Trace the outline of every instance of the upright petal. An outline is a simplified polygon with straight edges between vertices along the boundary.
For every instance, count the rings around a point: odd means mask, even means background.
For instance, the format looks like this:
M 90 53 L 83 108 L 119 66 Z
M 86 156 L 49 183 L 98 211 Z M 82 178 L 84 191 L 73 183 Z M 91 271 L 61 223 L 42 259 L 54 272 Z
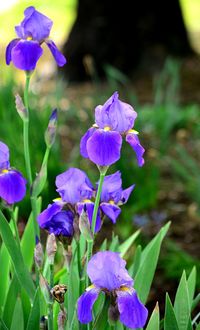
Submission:
M 116 162 L 120 157 L 120 153 L 121 149 L 122 141 L 121 135 L 118 132 L 106 131 L 99 129 L 88 139 L 87 146 L 86 145 L 89 159 L 97 165 L 106 166 L 110 165 Z
M 40 42 L 42 41 L 49 36 L 51 28 L 52 28 L 53 22 L 46 16 L 37 11 L 33 6 L 29 6 L 24 12 L 25 17 L 21 24 L 15 27 L 16 32 L 19 37 L 25 39 L 28 37 L 32 37 L 33 40 L 36 40 Z
M 80 152 L 82 156 L 82 157 L 87 158 L 89 158 L 87 150 L 87 142 L 88 140 L 93 134 L 96 130 L 96 128 L 91 127 L 83 136 L 81 139 L 80 146 Z
M 115 200 L 117 197 L 116 204 L 118 201 L 118 196 L 119 198 L 121 197 L 122 185 L 121 175 L 120 171 L 117 171 L 116 173 L 109 175 L 105 176 L 102 188 L 101 197 L 101 201 L 105 202 L 109 202 L 111 200 Z
M 58 66 L 61 67 L 65 65 L 67 61 L 64 55 L 60 52 L 55 44 L 52 40 L 45 40 L 45 42 L 50 50 Z
M 84 199 L 89 199 L 92 197 L 93 193 L 93 187 L 89 179 L 86 174 L 82 171 L 76 168 L 70 168 L 70 169 L 61 174 L 56 177 L 56 181 L 57 191 L 61 196 L 63 201 L 67 203 L 76 204 L 74 203 L 80 202 Z
M 95 288 L 90 289 L 84 293 L 80 296 L 77 302 L 77 309 L 78 319 L 81 323 L 86 324 L 92 321 L 92 309 L 94 304 L 98 297 L 100 291 L 98 288 L 94 287 Z
M 131 288 L 128 290 L 122 291 L 118 290 L 117 293 L 117 302 L 120 315 L 120 320 L 126 327 L 131 328 L 141 328 L 145 325 L 147 318 L 148 314 L 148 310 L 146 308 L 141 302 L 138 297 L 135 290 Z
M 112 220 L 113 223 L 115 224 L 118 217 L 121 212 L 121 210 L 117 205 L 109 203 L 102 203 L 101 202 L 100 207 L 102 211 L 108 218 Z
M 6 49 L 6 56 L 5 54 L 6 60 L 6 64 L 9 65 L 12 59 L 11 53 L 14 46 L 15 47 L 16 45 L 19 41 L 19 39 L 13 39 L 8 45 Z
M 135 186 L 135 184 L 126 189 L 122 191 L 121 197 L 121 201 L 123 205 L 124 204 L 128 201 L 129 197 L 133 190 Z
M 6 169 L 10 166 L 9 161 L 9 150 L 7 146 L 7 145 L 0 141 L 0 170 Z
M 131 146 L 135 152 L 136 154 L 138 165 L 140 167 L 144 165 L 144 160 L 143 155 L 145 151 L 145 150 L 140 143 L 139 139 L 137 135 L 137 134 L 132 133 L 128 133 L 126 136 L 126 140 Z
M 95 121 L 99 127 L 104 128 L 105 126 L 109 126 L 113 130 L 117 131 L 120 133 L 124 133 L 132 128 L 134 124 L 135 119 L 137 116 L 137 114 L 132 107 L 128 104 L 119 100 L 119 97 L 118 92 L 115 92 L 107 101 L 103 106 L 100 106 L 96 107 L 95 112 Z
M 11 58 L 13 62 L 14 65 L 19 69 L 27 71 L 30 71 L 35 69 L 37 62 L 41 56 L 43 52 L 43 51 L 38 42 L 36 41 L 28 41 L 22 40 L 18 42 L 16 46 L 12 48 L 11 54 Z
M 133 285 L 133 281 L 125 267 L 126 263 L 120 256 L 119 254 L 114 252 L 108 251 L 102 251 L 104 252 L 99 252 L 94 255 L 89 261 L 87 269 L 87 273 L 92 283 L 97 287 L 101 288 L 105 288 L 110 291 L 120 288 L 120 286 L 124 285 L 131 286 Z
M 22 200 L 24 197 L 26 193 L 26 181 L 20 172 L 19 172 L 15 170 L 9 170 L 4 173 L 0 173 L 0 197 L 5 200 L 8 204 L 13 204 Z

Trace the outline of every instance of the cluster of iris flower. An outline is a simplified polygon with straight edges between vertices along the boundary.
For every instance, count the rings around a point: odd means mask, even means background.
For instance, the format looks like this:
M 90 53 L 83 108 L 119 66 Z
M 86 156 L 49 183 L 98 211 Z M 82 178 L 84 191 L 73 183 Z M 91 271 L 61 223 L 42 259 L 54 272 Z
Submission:
M 140 328 L 145 325 L 148 314 L 147 310 L 138 297 L 133 287 L 133 281 L 125 267 L 126 263 L 117 252 L 105 251 L 94 254 L 87 265 L 87 273 L 92 283 L 80 297 L 77 302 L 77 312 L 79 321 L 84 324 L 92 321 L 92 307 L 101 291 L 110 301 L 109 313 L 129 328 Z M 81 139 L 80 150 L 82 156 L 88 158 L 99 167 L 104 166 L 108 167 L 119 160 L 122 146 L 122 136 L 128 142 L 136 154 L 138 166 L 142 166 L 144 162 L 143 156 L 144 150 L 140 143 L 137 132 L 133 128 L 137 114 L 130 105 L 120 100 L 116 91 L 104 104 L 96 107 L 95 112 L 95 123 L 85 134 Z M 91 226 L 95 200 L 99 183 L 94 187 L 87 176 L 82 170 L 75 168 L 71 168 L 56 177 L 56 190 L 60 196 L 41 213 L 37 218 L 40 227 L 57 236 L 74 237 L 74 224 L 75 218 L 79 218 L 84 210 Z M 63 66 L 66 62 L 64 55 L 60 52 L 53 41 L 48 38 L 53 22 L 47 17 L 31 6 L 26 9 L 24 13 L 25 17 L 21 23 L 15 27 L 17 38 L 11 41 L 6 50 L 6 61 L 8 65 L 12 61 L 16 67 L 27 72 L 33 71 L 43 52 L 41 45 L 45 42 L 59 66 Z M 100 230 L 105 216 L 115 223 L 121 211 L 120 206 L 126 203 L 135 186 L 133 185 L 123 191 L 121 174 L 118 170 L 115 174 L 105 176 L 102 188 L 96 222 L 95 233 Z M 13 204 L 23 199 L 26 193 L 26 181 L 20 172 L 10 167 L 9 158 L 9 149 L 4 143 L 0 141 L 0 197 L 8 204 Z

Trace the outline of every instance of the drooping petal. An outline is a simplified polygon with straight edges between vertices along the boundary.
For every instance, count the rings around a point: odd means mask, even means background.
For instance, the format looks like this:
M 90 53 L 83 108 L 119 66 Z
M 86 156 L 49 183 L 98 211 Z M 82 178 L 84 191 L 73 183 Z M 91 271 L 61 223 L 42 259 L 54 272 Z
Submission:
M 107 126 L 120 133 L 124 133 L 132 128 L 134 124 L 135 119 L 137 116 L 137 114 L 132 107 L 128 104 L 119 100 L 119 97 L 118 92 L 115 92 L 107 101 L 103 106 L 100 106 L 96 107 L 95 112 L 95 120 L 96 124 L 103 129 L 106 125 Z
M 136 154 L 138 165 L 140 167 L 144 165 L 144 160 L 143 155 L 145 151 L 145 150 L 140 143 L 139 139 L 137 135 L 137 134 L 132 133 L 128 133 L 126 136 L 126 140 L 131 146 L 135 152 Z
M 110 200 L 114 200 L 116 204 L 121 196 L 122 186 L 121 174 L 119 170 L 115 173 L 110 175 L 105 176 L 102 188 L 101 197 L 101 201 L 105 202 L 109 202 Z M 118 200 L 115 200 L 116 199 Z
M 56 181 L 57 191 L 61 196 L 63 201 L 67 203 L 76 204 L 74 203 L 80 202 L 84 199 L 89 199 L 92 197 L 93 191 L 93 187 L 89 179 L 86 174 L 82 171 L 76 168 L 70 168 L 70 169 L 61 174 L 56 177 Z
M 13 39 L 8 45 L 6 49 L 6 56 L 5 54 L 6 60 L 6 64 L 9 65 L 12 59 L 11 53 L 14 46 L 15 47 L 16 45 L 19 41 L 19 39 Z
M 126 263 L 120 256 L 119 253 L 108 251 L 102 251 L 104 252 L 99 252 L 94 255 L 89 261 L 87 269 L 87 273 L 92 283 L 96 286 L 100 288 L 105 288 L 110 291 L 120 288 L 121 285 L 131 286 L 133 285 L 133 281 L 125 267 Z
M 148 314 L 148 310 L 146 308 L 141 302 L 138 297 L 136 292 L 134 289 L 130 288 L 129 290 L 122 291 L 118 290 L 117 293 L 117 302 L 120 315 L 120 320 L 126 327 L 131 328 L 141 328 L 145 325 L 147 318 Z
M 0 175 L 0 197 L 5 200 L 8 204 L 13 204 L 22 200 L 24 197 L 26 193 L 26 181 L 20 172 L 19 172 L 15 170 L 7 170 L 6 172 L 2 172 Z
M 88 140 L 93 134 L 96 130 L 96 128 L 91 127 L 83 136 L 81 139 L 80 146 L 80 152 L 82 156 L 82 157 L 87 158 L 89 158 L 87 150 L 87 142 Z
M 74 231 L 73 226 L 74 214 L 70 211 L 62 210 L 64 203 L 62 202 L 56 202 L 54 203 L 49 205 L 46 210 L 45 210 L 41 213 L 39 215 L 37 219 L 39 224 L 41 228 L 48 230 L 50 233 L 54 233 L 56 235 L 61 235 L 69 237 L 72 236 Z
M 120 157 L 120 153 L 121 149 L 122 141 L 121 135 L 118 132 L 106 131 L 99 129 L 88 139 L 86 149 L 87 147 L 88 156 L 91 161 L 98 165 L 104 166 L 108 166 L 116 162 Z
M 136 184 L 132 185 L 128 188 L 122 191 L 121 197 L 121 201 L 123 205 L 124 204 L 128 201 L 129 197 L 133 190 L 135 186 L 135 185 Z
M 94 208 L 94 203 L 92 202 L 84 202 L 80 203 L 77 203 L 77 211 L 80 216 L 81 214 L 81 213 L 85 205 L 87 211 L 88 217 L 88 219 L 90 223 L 91 226 L 92 224 L 92 219 Z M 99 231 L 101 227 L 101 223 L 100 210 L 98 210 L 97 215 L 95 230 L 95 232 L 97 232 Z
M 52 20 L 51 20 L 46 16 L 37 11 L 33 6 L 29 6 L 24 12 L 25 17 L 21 24 L 15 27 L 16 32 L 19 37 L 25 39 L 31 36 L 33 40 L 37 40 L 39 42 L 43 41 L 44 39 L 48 37 L 53 24 Z
M 8 169 L 10 165 L 9 162 L 9 150 L 7 146 L 7 145 L 0 141 L 0 170 L 4 169 Z
M 41 48 L 39 43 L 36 41 L 30 41 L 20 40 L 15 47 L 12 48 L 11 54 L 11 58 L 13 62 L 14 65 L 19 69 L 27 71 L 30 71 L 35 69 L 37 62 L 41 56 L 43 52 L 42 48 Z
M 55 44 L 52 40 L 45 40 L 45 42 L 50 50 L 57 64 L 57 65 L 61 67 L 65 65 L 67 61 L 64 55 L 60 52 Z
M 84 293 L 80 296 L 77 302 L 77 309 L 78 319 L 81 323 L 85 324 L 91 322 L 93 318 L 92 317 L 92 309 L 94 304 L 98 297 L 100 291 L 98 288 L 94 287 L 95 288 L 90 289 Z
M 111 219 L 114 224 L 115 224 L 118 217 L 121 212 L 121 210 L 117 205 L 108 203 L 101 203 L 100 206 L 101 209 L 106 216 L 110 219 Z

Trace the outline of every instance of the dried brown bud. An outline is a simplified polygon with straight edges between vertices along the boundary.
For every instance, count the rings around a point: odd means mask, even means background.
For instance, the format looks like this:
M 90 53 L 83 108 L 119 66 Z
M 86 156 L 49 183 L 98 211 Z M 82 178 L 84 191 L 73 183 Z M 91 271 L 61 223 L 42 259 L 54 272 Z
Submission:
M 80 231 L 87 242 L 92 242 L 93 240 L 93 235 L 91 229 L 89 220 L 87 212 L 86 204 L 85 204 L 83 209 L 79 218 L 79 227 Z
M 67 286 L 63 284 L 57 284 L 59 285 L 55 285 L 51 290 L 51 293 L 53 297 L 58 303 L 62 304 L 64 301 L 64 296 L 67 290 Z
M 52 302 L 52 298 L 48 283 L 46 279 L 40 274 L 40 287 L 46 302 L 48 303 L 46 304 L 51 304 Z
M 58 315 L 58 320 L 57 318 L 58 324 L 58 330 L 64 330 L 65 328 L 67 317 L 66 309 L 62 308 L 64 309 L 61 309 Z
M 22 99 L 19 94 L 16 94 L 15 96 L 15 100 L 16 108 L 18 113 L 22 119 L 23 120 L 27 120 L 28 116 L 28 114 L 27 109 L 26 109 L 22 100 Z
M 53 233 L 49 235 L 48 235 L 46 247 L 47 254 L 48 260 L 50 265 L 53 265 L 54 264 L 54 260 L 57 249 L 57 247 L 56 238 L 54 234 Z
M 72 257 L 72 247 L 70 246 L 68 246 L 67 249 L 63 249 L 63 255 L 65 260 L 65 264 L 68 270 L 69 270 Z
M 35 263 L 40 270 L 42 267 L 43 262 L 44 258 L 44 255 L 42 246 L 40 242 L 41 241 L 38 241 L 35 247 L 34 252 L 34 257 Z

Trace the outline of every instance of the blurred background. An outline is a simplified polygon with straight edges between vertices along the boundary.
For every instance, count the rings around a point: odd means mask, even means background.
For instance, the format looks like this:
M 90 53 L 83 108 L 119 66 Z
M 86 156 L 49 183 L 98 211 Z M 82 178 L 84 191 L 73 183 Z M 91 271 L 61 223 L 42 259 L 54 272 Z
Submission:
M 200 152 L 200 0 L 170 0 L 163 2 L 156 0 L 125 1 L 87 0 L 28 1 L 20 0 L 0 1 L 0 38 L 1 42 L 0 55 L 0 139 L 10 147 L 11 157 L 11 164 L 25 173 L 22 138 L 22 123 L 15 110 L 14 96 L 16 92 L 23 94 L 24 74 L 11 65 L 7 67 L 4 59 L 6 46 L 15 36 L 14 28 L 23 18 L 23 10 L 31 4 L 54 21 L 51 37 L 65 54 L 69 63 L 63 68 L 58 70 L 49 52 L 45 47 L 44 55 L 39 61 L 31 83 L 30 99 L 31 117 L 31 125 L 30 129 L 32 166 L 35 173 L 39 170 L 45 147 L 43 136 L 52 108 L 59 108 L 59 124 L 57 140 L 52 150 L 49 164 L 48 183 L 43 194 L 43 209 L 47 206 L 56 195 L 54 182 L 56 175 L 70 167 L 79 167 L 86 171 L 93 182 L 97 181 L 98 172 L 95 166 L 79 156 L 79 142 L 81 137 L 93 123 L 95 105 L 102 104 L 115 90 L 119 91 L 121 99 L 133 105 L 139 115 L 134 128 L 140 132 L 140 139 L 146 150 L 144 167 L 138 169 L 131 147 L 124 145 L 121 159 L 111 168 L 109 174 L 119 169 L 122 173 L 124 189 L 135 182 L 136 186 L 115 227 L 107 220 L 97 243 L 101 243 L 105 235 L 110 238 L 114 229 L 121 242 L 138 228 L 142 228 L 142 233 L 138 241 L 143 245 L 154 235 L 165 222 L 172 220 L 170 232 L 164 243 L 154 284 L 149 301 L 149 305 L 155 305 L 155 299 L 159 299 L 160 306 L 165 302 L 162 290 L 168 291 L 172 297 L 183 269 L 189 272 L 195 263 L 200 274 Z M 28 198 L 20 204 L 20 220 L 19 225 L 22 233 L 29 211 L 29 203 Z M 130 252 L 129 258 L 133 257 L 134 247 Z M 198 288 L 200 288 L 200 279 L 198 275 Z

